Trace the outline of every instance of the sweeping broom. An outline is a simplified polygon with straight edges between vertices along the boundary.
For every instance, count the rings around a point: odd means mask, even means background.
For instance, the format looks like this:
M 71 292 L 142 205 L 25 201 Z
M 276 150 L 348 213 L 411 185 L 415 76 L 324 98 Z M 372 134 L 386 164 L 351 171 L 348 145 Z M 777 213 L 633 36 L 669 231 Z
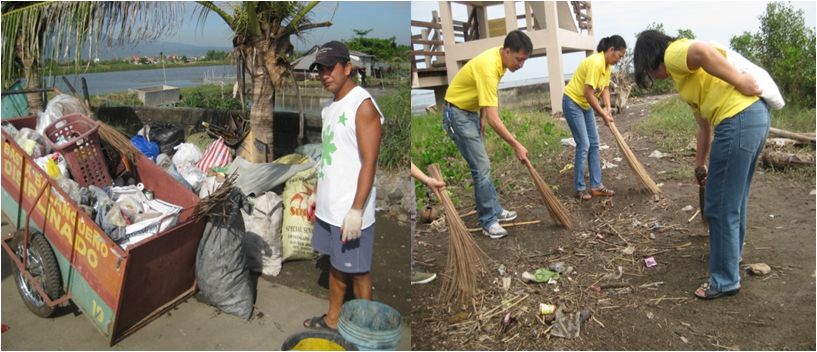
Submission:
M 549 187 L 541 177 L 535 170 L 529 161 L 526 165 L 544 202 L 551 219 L 557 223 L 569 229 L 572 228 L 572 222 L 568 212 Z
M 84 100 L 79 97 L 76 91 L 65 76 L 62 76 L 63 80 L 74 95 L 74 97 L 80 100 L 85 108 L 87 116 L 98 123 L 99 127 L 98 131 L 101 142 L 108 144 L 120 155 L 128 171 L 132 171 L 132 167 L 136 165 L 138 161 L 138 156 L 141 153 L 131 144 L 130 140 L 108 124 L 98 120 L 95 114 L 92 110 L 87 95 L 87 86 L 83 77 L 84 91 L 86 95 Z
M 477 246 L 460 217 L 447 192 L 440 192 L 440 199 L 444 207 L 450 235 L 449 240 L 449 250 L 446 271 L 449 275 L 443 275 L 440 297 L 446 302 L 466 303 L 471 301 L 476 291 L 477 285 L 477 275 L 482 264 L 480 253 Z M 429 175 L 438 180 L 442 180 L 442 175 L 439 165 L 435 163 L 428 166 Z
M 621 135 L 618 131 L 614 123 L 610 123 L 608 126 L 613 134 L 618 145 L 622 152 L 629 167 L 636 175 L 640 184 L 654 194 L 658 194 L 662 193 L 655 183 L 627 145 Z

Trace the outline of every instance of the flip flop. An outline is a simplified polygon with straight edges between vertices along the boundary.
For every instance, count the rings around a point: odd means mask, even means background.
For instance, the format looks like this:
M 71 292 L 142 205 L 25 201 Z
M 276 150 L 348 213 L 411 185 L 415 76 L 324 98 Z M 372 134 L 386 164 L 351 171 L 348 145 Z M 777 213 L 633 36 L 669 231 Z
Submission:
M 324 319 L 327 315 L 325 314 L 321 316 L 316 316 L 310 319 L 304 320 L 303 326 L 307 328 L 321 330 L 325 330 L 333 332 L 339 331 L 335 328 L 330 328 Z
M 577 191 L 576 197 L 581 200 L 588 200 L 592 198 L 586 189 L 585 190 Z
M 695 296 L 702 299 L 709 300 L 727 296 L 733 296 L 738 294 L 740 290 L 739 287 L 733 290 L 729 291 L 720 291 L 716 290 L 709 285 L 709 283 L 704 283 L 699 289 L 694 292 Z M 698 294 L 701 290 L 704 294 Z

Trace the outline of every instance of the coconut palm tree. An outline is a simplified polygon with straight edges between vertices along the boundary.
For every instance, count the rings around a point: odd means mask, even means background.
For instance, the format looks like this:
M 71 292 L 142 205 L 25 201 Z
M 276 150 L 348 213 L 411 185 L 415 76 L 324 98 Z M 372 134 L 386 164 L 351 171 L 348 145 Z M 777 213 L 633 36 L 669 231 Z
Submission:
M 309 12 L 320 2 L 276 1 L 271 2 L 261 1 L 247 1 L 228 5 L 234 13 L 230 14 L 210 1 L 196 1 L 202 6 L 199 10 L 199 23 L 202 27 L 208 14 L 215 13 L 222 18 L 234 33 L 232 55 L 236 60 L 238 68 L 239 89 L 242 102 L 245 83 L 243 77 L 245 71 L 251 80 L 251 98 L 252 108 L 250 114 L 251 125 L 256 138 L 267 146 L 266 155 L 255 162 L 268 162 L 272 160 L 273 130 L 273 113 L 275 92 L 281 89 L 283 82 L 287 75 L 292 76 L 290 61 L 294 48 L 290 40 L 291 35 L 300 36 L 303 31 L 331 25 L 331 22 L 310 23 Z
M 40 88 L 38 69 L 38 58 L 43 57 L 55 58 L 73 56 L 75 64 L 79 65 L 82 53 L 85 48 L 89 57 L 96 53 L 101 41 L 107 46 L 133 46 L 154 40 L 166 35 L 172 35 L 178 27 L 183 11 L 183 4 L 178 2 L 106 1 L 3 1 L 2 6 L 2 68 L 3 86 L 7 88 L 17 77 L 26 77 L 27 89 Z M 43 110 L 43 103 L 39 94 L 28 94 L 29 106 L 31 111 Z
M 39 88 L 37 57 L 46 56 L 46 47 L 50 48 L 51 57 L 72 53 L 78 66 L 83 47 L 87 47 L 89 55 L 97 50 L 100 42 L 104 42 L 107 47 L 139 44 L 174 34 L 183 13 L 182 2 L 102 1 L 97 2 L 44 1 L 40 2 L 2 2 L 2 71 L 4 79 L 21 76 L 21 70 L 27 79 L 28 89 Z M 272 157 L 273 130 L 272 123 L 275 91 L 280 90 L 287 72 L 292 72 L 288 59 L 294 50 L 289 37 L 307 30 L 331 25 L 331 22 L 311 23 L 308 14 L 319 2 L 278 1 L 270 2 L 247 1 L 228 5 L 232 10 L 232 15 L 210 1 L 198 1 L 201 26 L 209 13 L 215 13 L 224 20 L 234 33 L 232 54 L 237 60 L 243 102 L 244 84 L 242 70 L 251 77 L 252 97 L 251 124 L 257 138 L 269 147 L 263 161 L 270 161 Z M 31 110 L 42 109 L 42 102 L 37 103 L 38 97 L 29 96 Z

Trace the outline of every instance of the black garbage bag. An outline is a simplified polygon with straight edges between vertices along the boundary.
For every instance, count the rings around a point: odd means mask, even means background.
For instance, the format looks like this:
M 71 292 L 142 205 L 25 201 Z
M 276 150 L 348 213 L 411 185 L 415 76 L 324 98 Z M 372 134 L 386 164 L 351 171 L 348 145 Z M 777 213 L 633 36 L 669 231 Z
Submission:
M 158 144 L 161 153 L 167 154 L 168 156 L 172 156 L 175 152 L 174 147 L 184 142 L 185 136 L 184 127 L 179 124 L 167 123 L 156 121 L 151 124 L 148 135 L 150 141 Z
M 209 213 L 209 219 L 206 225 L 203 236 L 198 248 L 195 273 L 200 291 L 198 299 L 203 302 L 214 306 L 227 313 L 249 320 L 253 311 L 254 293 L 249 270 L 246 265 L 245 252 L 243 246 L 243 240 L 245 233 L 245 226 L 241 210 L 250 213 L 252 208 L 247 199 L 239 189 L 233 188 L 227 197 L 213 208 Z

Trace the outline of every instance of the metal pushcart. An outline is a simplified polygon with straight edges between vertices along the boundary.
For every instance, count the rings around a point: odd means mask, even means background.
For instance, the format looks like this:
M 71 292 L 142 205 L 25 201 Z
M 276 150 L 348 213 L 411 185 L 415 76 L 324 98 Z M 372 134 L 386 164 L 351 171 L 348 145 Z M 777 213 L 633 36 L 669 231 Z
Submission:
M 12 259 L 16 285 L 25 303 L 32 312 L 43 317 L 49 317 L 58 305 L 70 299 L 108 340 L 112 346 L 193 295 L 196 291 L 195 258 L 207 219 L 194 217 L 195 208 L 200 199 L 143 155 L 133 170 L 134 177 L 155 193 L 155 197 L 184 208 L 178 216 L 178 224 L 124 250 L 109 237 L 35 162 L 4 130 L 2 136 L 2 211 L 19 230 L 2 238 L 2 246 Z M 37 115 L 3 120 L 18 128 L 35 128 L 37 120 Z

